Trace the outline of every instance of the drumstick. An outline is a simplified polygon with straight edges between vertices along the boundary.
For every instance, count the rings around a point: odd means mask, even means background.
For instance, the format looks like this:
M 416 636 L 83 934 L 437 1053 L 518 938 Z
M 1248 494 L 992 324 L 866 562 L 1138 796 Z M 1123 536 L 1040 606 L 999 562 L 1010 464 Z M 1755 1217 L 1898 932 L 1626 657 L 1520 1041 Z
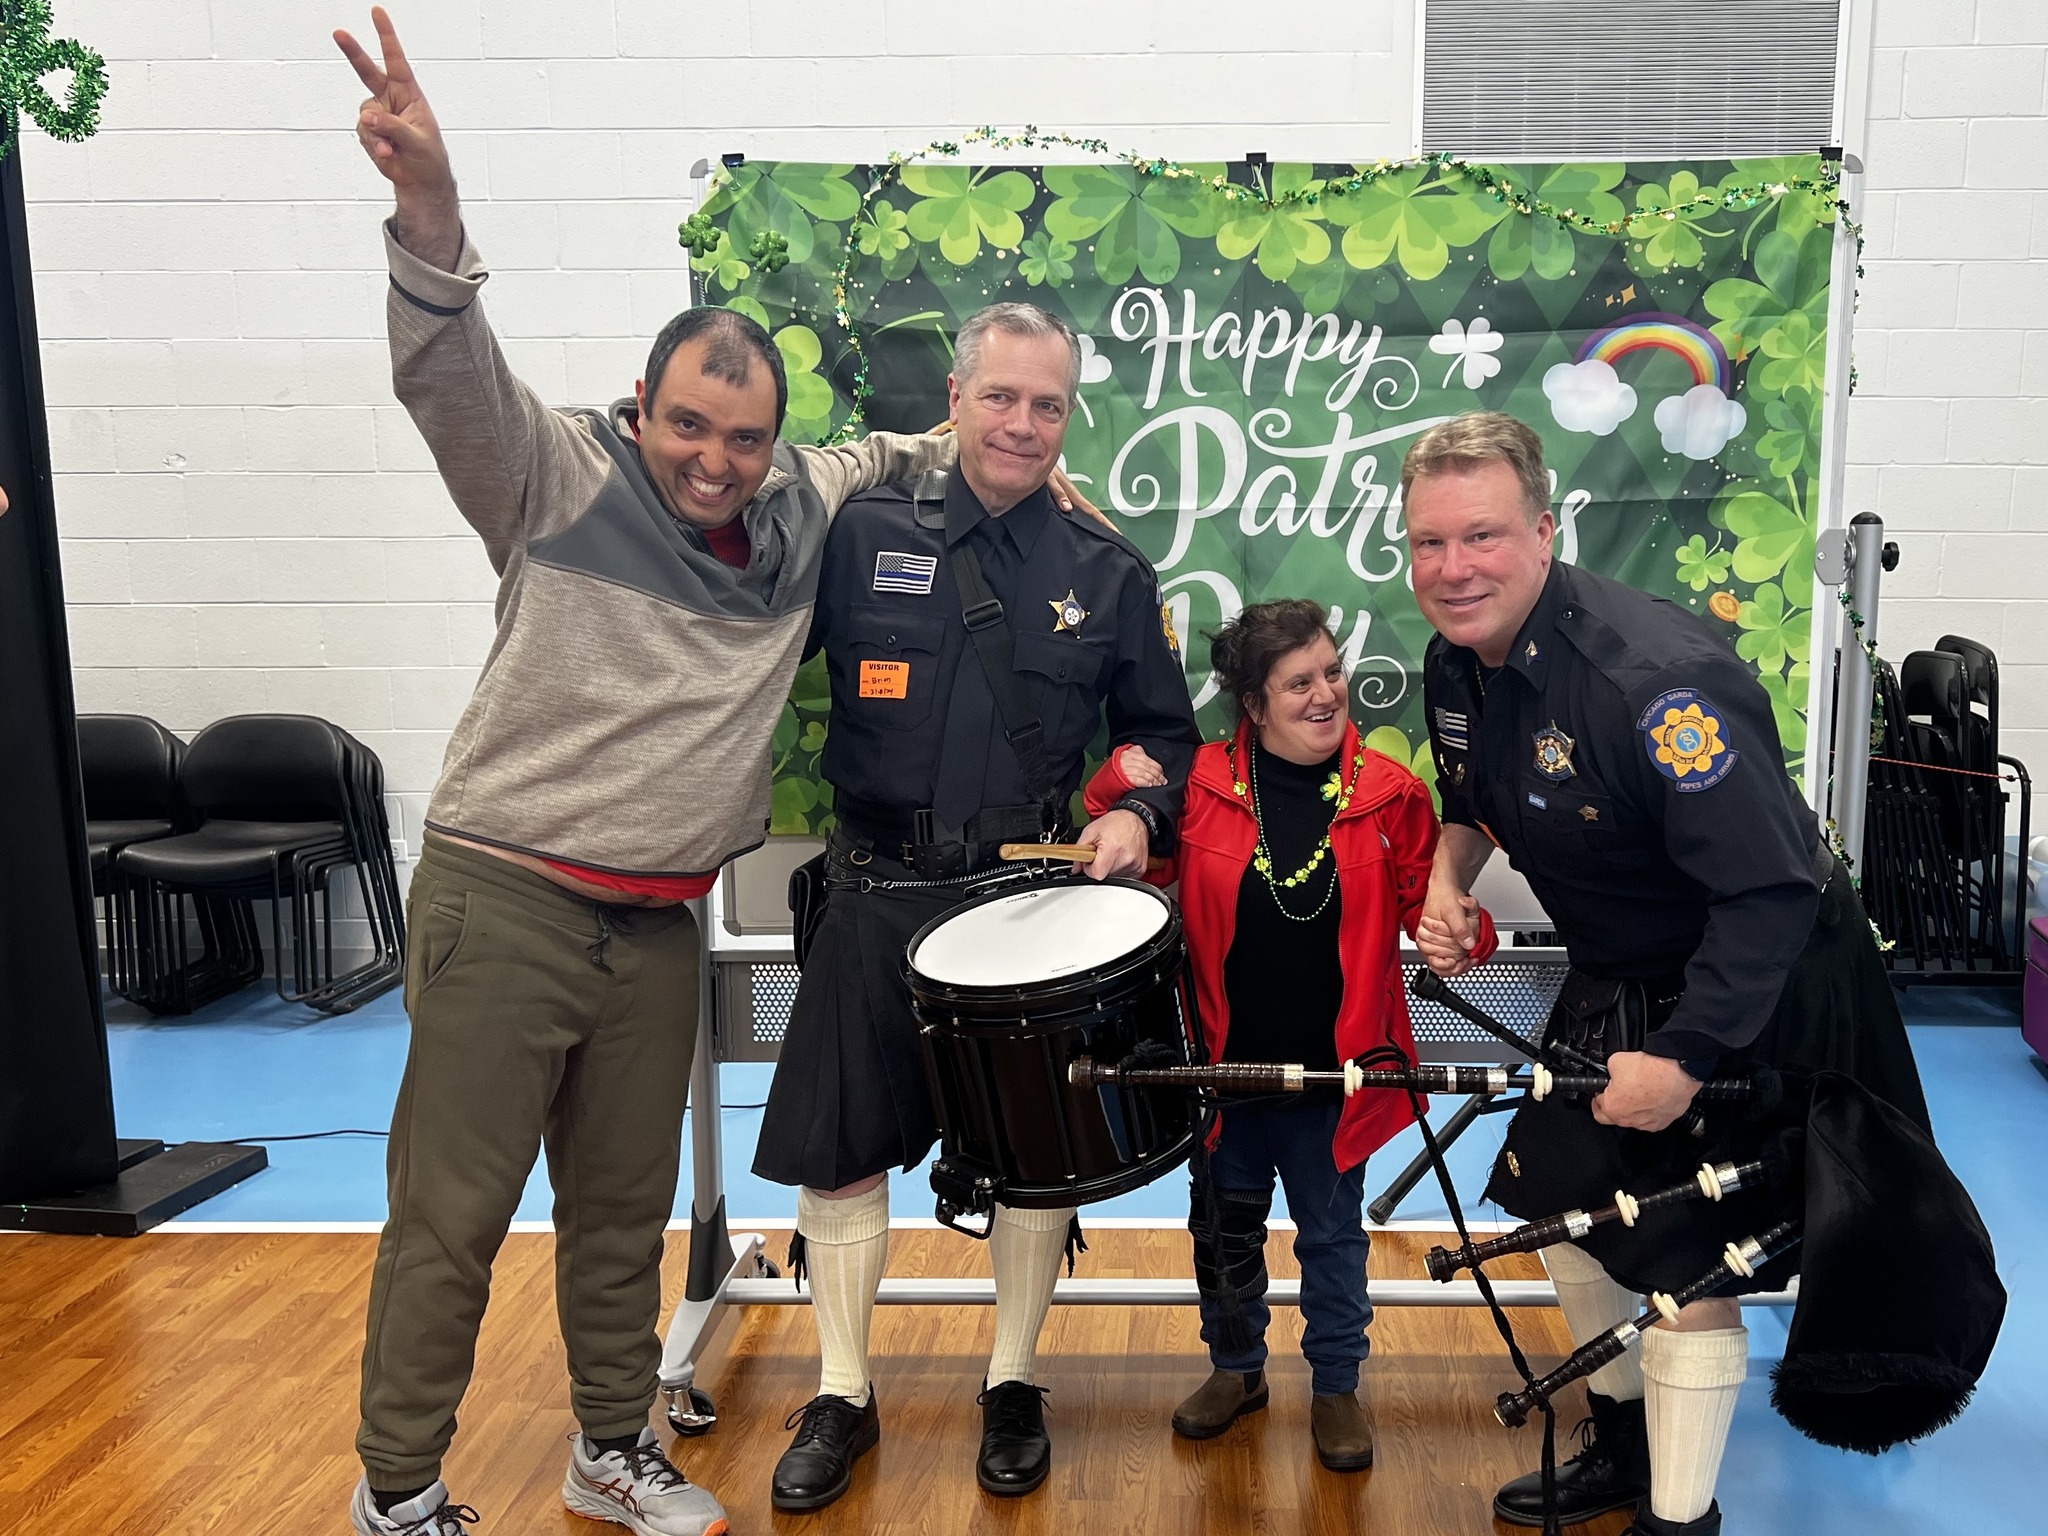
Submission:
M 1005 861 L 1064 861 L 1076 864 L 1091 864 L 1096 859 L 1097 849 L 1088 845 L 1051 843 L 1004 843 L 999 846 L 999 856 Z M 1147 871 L 1157 871 L 1165 866 L 1166 861 L 1155 857 L 1147 860 Z
M 1001 844 L 999 849 L 1000 857 L 1007 861 L 1058 860 L 1087 865 L 1095 860 L 1097 850 L 1092 846 L 1076 844 L 1012 842 Z

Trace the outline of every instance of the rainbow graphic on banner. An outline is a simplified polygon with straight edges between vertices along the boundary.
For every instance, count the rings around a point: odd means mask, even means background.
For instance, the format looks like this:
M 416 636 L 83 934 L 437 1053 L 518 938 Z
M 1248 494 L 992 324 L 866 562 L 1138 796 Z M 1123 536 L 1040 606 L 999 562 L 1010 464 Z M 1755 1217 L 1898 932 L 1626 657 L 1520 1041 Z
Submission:
M 1642 349 L 1658 349 L 1675 353 L 1691 366 L 1696 384 L 1712 384 L 1724 394 L 1733 396 L 1732 366 L 1723 345 L 1710 331 L 1687 319 L 1661 311 L 1637 315 L 1591 335 L 1577 352 L 1574 361 L 1600 360 L 1612 367 L 1625 355 Z

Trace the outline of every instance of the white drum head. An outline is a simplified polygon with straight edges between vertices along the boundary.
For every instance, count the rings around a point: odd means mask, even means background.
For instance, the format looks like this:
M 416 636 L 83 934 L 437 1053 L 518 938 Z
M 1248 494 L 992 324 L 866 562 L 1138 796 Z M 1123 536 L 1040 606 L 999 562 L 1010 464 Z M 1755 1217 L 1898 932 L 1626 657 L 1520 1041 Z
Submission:
M 939 984 L 980 987 L 1027 986 L 1107 965 L 1142 947 L 1165 929 L 1170 915 L 1165 904 L 1146 891 L 1112 885 L 1074 883 L 1027 889 L 970 908 L 942 921 L 909 956 L 913 970 Z

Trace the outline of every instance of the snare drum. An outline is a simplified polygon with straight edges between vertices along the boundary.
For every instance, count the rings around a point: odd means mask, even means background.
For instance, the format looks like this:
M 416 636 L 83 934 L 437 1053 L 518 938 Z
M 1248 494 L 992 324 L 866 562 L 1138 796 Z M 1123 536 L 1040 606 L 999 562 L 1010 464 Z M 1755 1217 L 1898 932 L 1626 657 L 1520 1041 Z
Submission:
M 1179 911 L 1165 894 L 1136 881 L 1073 879 L 999 891 L 966 903 L 920 929 L 908 946 L 908 978 L 941 1135 L 941 1153 L 931 1173 L 941 1223 L 982 1236 L 954 1219 L 966 1213 L 989 1218 L 995 1204 L 1046 1210 L 1104 1200 L 1149 1183 L 1187 1159 L 1194 1127 L 1189 1098 L 1177 1090 L 1074 1086 L 1066 1071 L 1076 1057 L 1182 1066 L 1194 1060 L 1193 1006 L 1186 993 L 1184 937 Z

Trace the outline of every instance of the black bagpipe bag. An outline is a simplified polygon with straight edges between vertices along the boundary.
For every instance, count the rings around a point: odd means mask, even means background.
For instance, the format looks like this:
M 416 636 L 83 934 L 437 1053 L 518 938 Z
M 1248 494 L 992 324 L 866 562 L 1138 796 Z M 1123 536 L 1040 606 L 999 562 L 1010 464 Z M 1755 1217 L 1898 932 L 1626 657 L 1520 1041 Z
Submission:
M 1789 1423 L 1817 1442 L 1874 1455 L 1951 1423 L 1966 1406 L 1995 1344 L 2008 1298 L 1995 1270 L 1992 1243 L 1975 1206 L 1924 1128 L 1839 1071 L 1814 1075 L 1803 1151 L 1804 1211 L 1800 1291 L 1783 1360 L 1772 1370 L 1772 1404 Z

